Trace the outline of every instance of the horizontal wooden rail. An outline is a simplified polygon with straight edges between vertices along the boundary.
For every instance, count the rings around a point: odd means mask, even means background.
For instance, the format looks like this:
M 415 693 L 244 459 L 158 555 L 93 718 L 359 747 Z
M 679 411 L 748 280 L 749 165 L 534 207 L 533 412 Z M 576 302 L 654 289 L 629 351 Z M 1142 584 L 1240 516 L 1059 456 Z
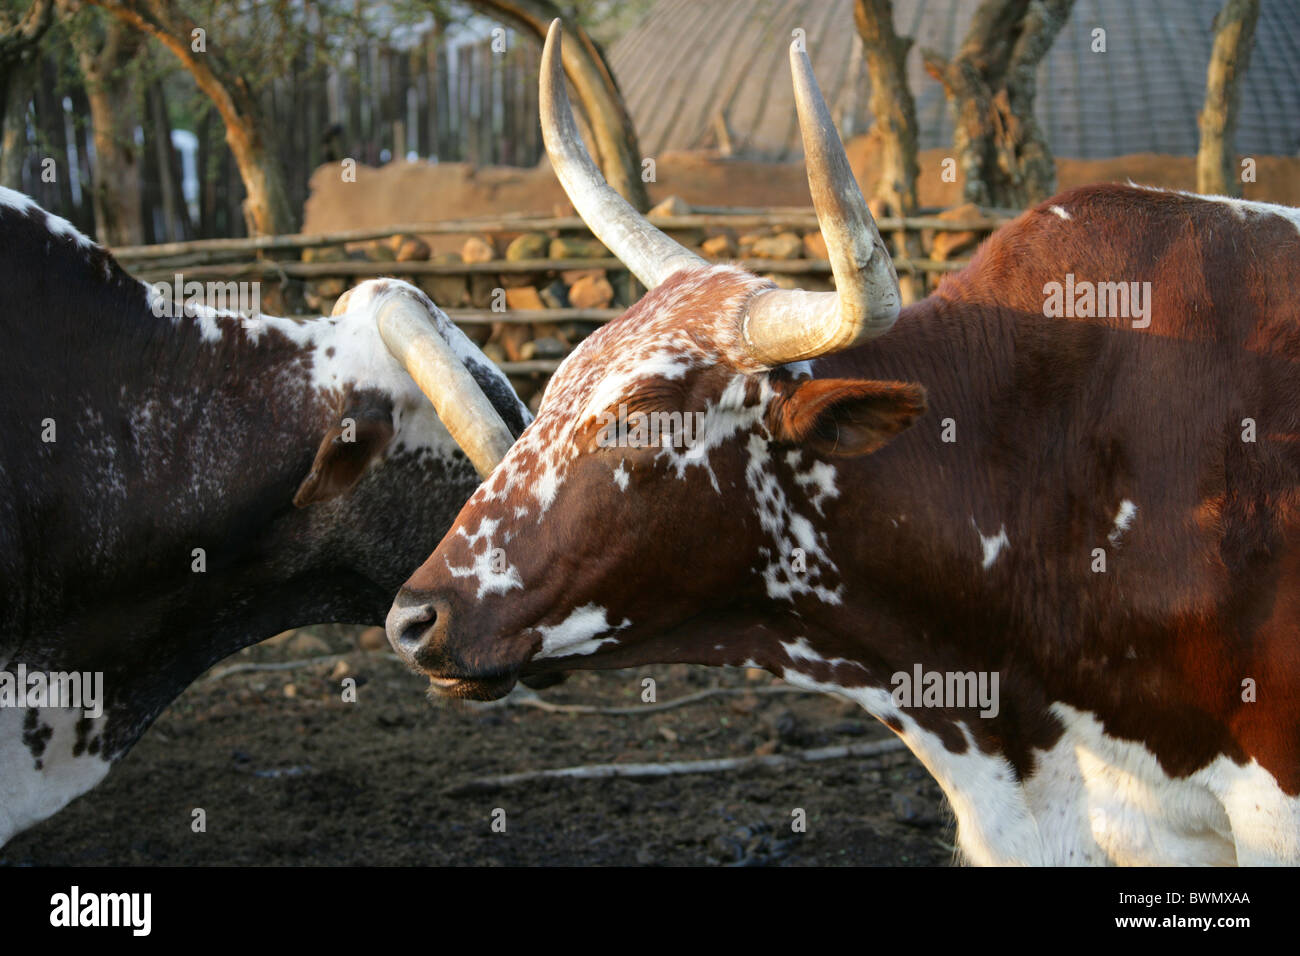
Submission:
M 426 261 L 403 262 L 348 260 L 336 262 L 308 262 L 261 260 L 250 262 L 159 268 L 142 266 L 135 270 L 137 277 L 146 282 L 170 282 L 179 274 L 184 281 L 272 278 L 318 279 L 335 277 L 360 279 L 387 276 L 524 274 L 597 269 L 626 273 L 626 267 L 616 258 L 566 259 L 498 260 L 479 263 L 437 263 Z M 831 273 L 829 261 L 820 259 L 739 259 L 734 261 L 751 272 L 798 275 Z M 897 258 L 894 265 L 899 272 L 948 272 L 962 269 L 968 260 L 942 260 Z
M 626 310 L 622 308 L 590 309 L 561 308 L 538 310 L 509 310 L 501 312 L 489 309 L 443 309 L 444 313 L 457 325 L 486 325 L 498 323 L 523 325 L 558 323 L 574 321 L 604 324 L 623 314 Z M 321 318 L 320 313 L 303 313 L 287 316 L 297 321 L 313 321 Z
M 625 310 L 616 308 L 594 309 L 561 308 L 538 310 L 509 310 L 501 312 L 489 309 L 447 309 L 443 311 L 457 324 L 479 325 L 499 323 L 512 324 L 541 324 L 574 321 L 605 323 L 617 317 Z
M 522 361 L 498 363 L 498 367 L 506 374 L 551 374 L 558 368 L 563 360 L 559 359 L 539 360 Z
M 262 276 L 310 279 L 334 277 L 369 278 L 383 276 L 499 274 L 598 269 L 626 270 L 616 258 L 595 259 L 575 259 L 499 260 L 482 263 L 437 263 L 426 261 L 393 262 L 383 261 L 346 260 L 337 262 L 309 262 L 262 260 L 249 262 L 178 267 L 172 269 L 142 268 L 135 273 L 146 282 L 169 281 L 179 272 L 184 280 L 256 278 Z
M 403 234 L 448 235 L 460 234 L 542 232 L 588 232 L 586 224 L 576 217 L 511 217 L 400 224 L 317 234 L 299 234 L 231 239 L 219 239 L 117 247 L 111 251 L 123 263 L 153 259 L 208 255 L 215 258 L 223 254 L 254 254 L 274 251 L 297 250 L 377 240 Z M 819 228 L 815 214 L 809 209 L 767 213 L 693 213 L 682 215 L 649 217 L 652 223 L 664 230 L 721 229 L 744 230 L 775 228 L 815 231 Z M 884 217 L 876 221 L 882 232 L 900 230 L 993 231 L 1011 218 L 1004 211 L 985 211 L 978 217 L 962 220 L 943 219 L 936 216 Z

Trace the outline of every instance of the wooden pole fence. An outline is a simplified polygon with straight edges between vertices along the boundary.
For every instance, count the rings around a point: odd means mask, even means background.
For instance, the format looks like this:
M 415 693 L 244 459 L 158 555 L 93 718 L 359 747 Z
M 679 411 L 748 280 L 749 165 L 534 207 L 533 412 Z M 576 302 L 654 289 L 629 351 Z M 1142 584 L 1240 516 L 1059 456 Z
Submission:
M 272 278 L 318 279 L 334 277 L 360 279 L 393 276 L 504 274 L 525 274 L 585 270 L 628 271 L 617 258 L 569 259 L 499 260 L 477 263 L 454 263 L 369 261 L 311 262 L 260 260 L 254 262 L 138 269 L 134 273 L 144 282 L 171 281 L 179 272 L 185 281 Z M 830 262 L 820 259 L 738 259 L 733 261 L 748 271 L 762 274 L 827 275 L 831 273 Z M 895 259 L 895 268 L 901 272 L 947 272 L 960 270 L 968 260 L 909 260 Z
M 315 248 L 378 240 L 402 234 L 444 235 L 566 231 L 587 232 L 587 227 L 579 217 L 519 217 L 397 224 L 380 228 L 365 228 L 318 234 L 300 234 L 233 239 L 198 240 L 116 248 L 112 250 L 116 258 L 124 263 L 156 259 L 219 253 L 247 254 Z M 762 212 L 736 214 L 698 213 L 674 216 L 649 217 L 652 223 L 663 230 L 725 229 L 742 230 L 782 228 L 807 232 L 818 230 L 817 216 L 809 210 L 770 213 Z M 947 231 L 993 231 L 1010 219 L 1002 213 L 963 220 L 950 220 L 932 216 L 898 218 L 885 216 L 877 221 L 882 233 L 901 229 Z

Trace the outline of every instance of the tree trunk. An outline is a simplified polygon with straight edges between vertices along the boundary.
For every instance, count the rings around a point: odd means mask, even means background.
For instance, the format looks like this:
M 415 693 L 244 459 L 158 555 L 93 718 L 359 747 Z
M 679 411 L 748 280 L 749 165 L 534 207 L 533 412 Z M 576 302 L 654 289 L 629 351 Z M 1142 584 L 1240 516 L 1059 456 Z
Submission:
M 26 152 L 27 108 L 36 79 L 37 45 L 53 20 L 54 0 L 36 0 L 23 14 L 17 17 L 7 10 L 0 11 L 0 112 L 0 185 L 19 190 L 23 188 L 22 173 Z
M 71 221 L 77 217 L 72 181 L 78 172 L 70 167 L 69 132 L 70 123 L 63 104 L 63 96 L 58 94 L 58 64 L 49 56 L 40 56 L 34 63 L 35 74 L 33 123 L 41 155 L 41 165 L 32 171 L 39 181 L 31 184 L 30 196 L 46 209 Z M 43 167 L 50 161 L 48 182 Z
M 1259 0 L 1227 0 L 1214 21 L 1215 38 L 1208 68 L 1205 101 L 1199 120 L 1201 135 L 1197 161 L 1197 191 L 1206 194 L 1240 197 L 1242 193 L 1241 180 L 1236 165 L 1235 137 L 1240 94 L 1240 83 L 1249 65 L 1259 11 Z
M 155 149 L 160 198 L 163 211 L 165 241 L 183 241 L 192 237 L 193 230 L 189 220 L 188 207 L 184 200 L 181 169 L 178 154 L 172 142 L 172 130 L 163 87 L 160 81 L 155 80 L 149 84 L 146 94 L 148 122 L 153 131 L 152 139 Z
M 91 193 L 96 235 L 100 243 L 110 246 L 142 244 L 144 235 L 142 208 L 140 159 L 134 137 L 138 117 L 137 75 L 128 65 L 143 44 L 143 35 L 114 18 L 106 18 L 104 37 L 100 40 L 85 33 L 74 33 L 73 41 L 85 82 L 92 123 L 95 160 Z
M 295 232 L 295 220 L 289 200 L 283 171 L 273 150 L 267 148 L 263 114 L 247 83 L 210 44 L 202 52 L 191 49 L 195 24 L 167 0 L 88 0 L 121 19 L 131 27 L 156 38 L 175 55 L 192 75 L 200 89 L 214 104 L 226 127 L 226 138 L 247 192 L 244 211 L 250 232 L 263 235 Z
M 895 33 L 892 0 L 856 0 L 854 12 L 856 26 L 862 41 L 871 83 L 871 106 L 875 131 L 881 142 L 881 169 L 875 195 L 884 202 L 889 215 L 900 217 L 915 216 L 918 210 L 917 180 L 919 171 L 915 104 L 906 77 L 906 59 L 913 40 Z M 894 237 L 895 253 L 914 259 L 924 258 L 919 235 L 915 231 L 901 230 Z M 924 275 L 899 276 L 902 300 L 905 305 L 925 296 Z
M 199 219 L 197 232 L 200 238 L 214 238 L 219 235 L 215 223 L 216 200 L 212 151 L 212 139 L 210 132 L 212 113 L 211 108 L 203 110 L 197 124 L 196 132 L 198 143 L 196 158 L 196 167 L 199 180 Z
M 95 235 L 91 158 L 93 154 L 93 131 L 88 123 L 75 123 L 74 128 L 76 151 L 76 164 L 72 174 L 82 186 L 83 198 L 70 219 L 84 235 Z M 84 83 L 72 86 L 67 94 L 71 102 L 71 115 L 75 117 L 86 117 L 90 115 L 89 101 Z
M 608 184 L 640 211 L 645 212 L 650 206 L 648 191 L 641 177 L 641 155 L 635 131 L 614 78 L 598 47 L 584 29 L 562 14 L 558 6 L 549 0 L 472 0 L 472 5 L 510 22 L 544 41 L 550 22 L 557 17 L 564 21 L 563 64 L 568 81 L 572 84 L 593 136 L 592 153 Z
M 955 114 L 954 146 L 964 177 L 964 200 L 987 206 L 1020 208 L 1049 197 L 1055 190 L 1055 166 L 1049 145 L 1034 116 L 1037 68 L 1069 16 L 1074 0 L 984 0 L 976 11 L 960 50 L 949 62 L 930 49 L 921 51 L 927 72 L 942 83 Z
M 27 149 L 27 114 L 36 75 L 36 63 L 23 60 L 0 65 L 0 109 L 4 110 L 2 123 L 4 139 L 0 143 L 0 185 L 20 191 L 24 190 L 23 171 Z

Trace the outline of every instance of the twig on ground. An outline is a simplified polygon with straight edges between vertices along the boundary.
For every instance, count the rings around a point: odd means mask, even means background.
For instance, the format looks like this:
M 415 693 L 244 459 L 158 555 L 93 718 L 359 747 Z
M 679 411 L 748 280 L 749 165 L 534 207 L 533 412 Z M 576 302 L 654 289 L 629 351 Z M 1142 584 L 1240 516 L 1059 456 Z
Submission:
M 710 688 L 662 702 L 620 707 L 571 704 L 556 704 L 545 700 L 528 688 L 518 685 L 509 695 L 500 701 L 500 706 L 525 706 L 552 713 L 589 714 L 627 716 L 637 716 L 665 711 L 715 697 L 728 696 L 790 694 L 814 694 L 819 693 L 785 685 L 770 685 L 748 688 Z
M 652 777 L 732 771 L 754 767 L 785 769 L 806 763 L 853 757 L 867 758 L 881 756 L 906 749 L 904 743 L 896 738 L 846 745 L 839 745 L 800 751 L 794 753 L 656 763 L 584 765 L 479 778 L 451 787 L 446 792 L 450 797 L 491 792 L 523 783 L 557 779 L 591 779 Z
M 662 702 L 619 707 L 579 704 L 559 704 L 544 700 L 534 691 L 519 684 L 503 699 L 483 703 L 467 702 L 472 706 L 486 709 L 513 706 L 528 707 L 550 713 L 626 716 L 638 716 L 662 712 L 717 697 L 755 695 L 803 694 L 811 695 L 819 693 L 783 684 L 735 688 L 713 687 Z M 358 653 L 400 663 L 400 659 L 394 654 L 358 651 L 279 662 L 243 662 L 215 671 L 203 679 L 202 683 L 214 682 L 239 673 L 282 672 L 319 664 L 330 664 L 347 659 Z
M 236 664 L 211 673 L 201 683 L 213 682 L 240 673 L 286 671 L 318 664 L 328 664 L 347 659 L 358 653 L 372 656 L 374 652 L 358 651 L 351 651 L 342 654 L 322 655 L 309 658 L 278 662 L 248 662 Z M 388 652 L 376 656 L 397 661 L 397 656 Z

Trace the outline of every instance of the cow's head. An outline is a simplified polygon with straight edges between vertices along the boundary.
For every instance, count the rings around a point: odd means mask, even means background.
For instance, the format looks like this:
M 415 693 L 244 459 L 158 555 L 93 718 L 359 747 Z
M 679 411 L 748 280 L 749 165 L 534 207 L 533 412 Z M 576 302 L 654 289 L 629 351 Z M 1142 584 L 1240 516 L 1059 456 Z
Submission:
M 337 319 L 356 312 L 361 320 L 352 322 L 352 338 L 364 341 L 345 341 L 352 372 L 363 371 L 357 383 L 378 384 L 390 378 L 390 356 L 405 374 L 388 391 L 389 406 L 398 397 L 405 399 L 408 412 L 428 413 L 423 398 L 428 399 L 442 424 L 482 477 L 487 477 L 515 438 L 511 423 L 517 428 L 527 422 L 527 412 L 509 387 L 508 381 L 421 290 L 401 280 L 378 279 L 365 282 L 345 292 L 336 302 L 331 315 Z M 352 486 L 370 458 L 393 438 L 393 408 L 385 407 L 381 414 L 361 415 L 355 420 L 355 435 L 344 442 L 340 426 L 325 436 L 310 474 L 298 491 L 294 504 L 301 506 L 336 494 Z M 504 421 L 498 407 L 509 411 L 513 423 Z M 377 332 L 376 344 L 363 340 Z M 415 427 L 427 429 L 427 422 L 421 420 Z
M 388 638 L 403 660 L 428 674 L 435 688 L 452 695 L 488 699 L 506 693 L 520 675 L 561 667 L 620 666 L 664 660 L 735 664 L 764 658 L 763 643 L 790 637 L 778 624 L 807 601 L 837 605 L 844 585 L 827 553 L 822 505 L 836 494 L 835 461 L 870 454 L 905 428 L 925 409 L 922 389 L 903 382 L 813 378 L 808 360 L 858 344 L 889 329 L 900 309 L 893 265 L 858 189 L 805 54 L 792 46 L 791 59 L 812 195 L 831 260 L 838 292 L 786 291 L 736 267 L 711 265 L 656 230 L 606 185 L 580 143 L 564 89 L 558 21 L 551 26 L 542 59 L 541 104 L 545 143 L 558 176 L 588 226 L 650 290 L 640 302 L 578 346 L 552 378 L 537 417 L 463 509 L 448 536 L 401 590 L 388 619 Z

